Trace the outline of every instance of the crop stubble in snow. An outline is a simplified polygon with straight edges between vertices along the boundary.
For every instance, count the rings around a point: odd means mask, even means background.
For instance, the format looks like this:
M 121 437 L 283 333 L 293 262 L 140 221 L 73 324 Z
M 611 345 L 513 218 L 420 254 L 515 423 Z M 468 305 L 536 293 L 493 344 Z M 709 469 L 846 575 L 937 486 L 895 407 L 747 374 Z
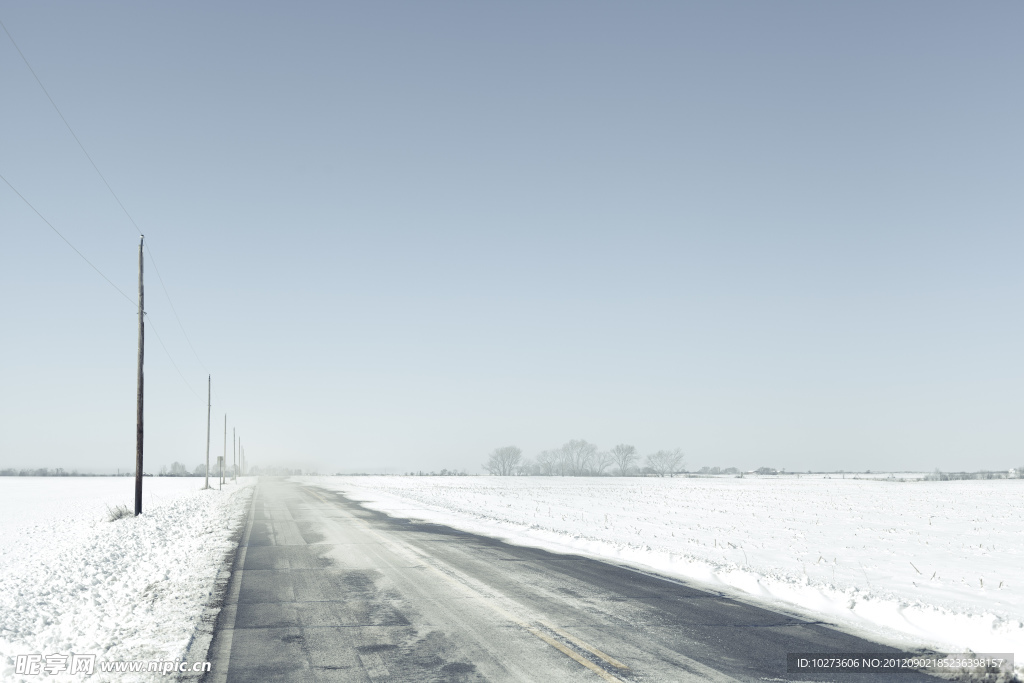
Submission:
M 101 661 L 174 660 L 181 658 L 208 600 L 225 554 L 232 549 L 231 534 L 242 521 L 251 486 L 233 486 L 223 491 L 201 491 L 202 478 L 146 478 L 142 516 L 107 522 L 107 507 L 133 502 L 133 478 L 0 477 L 0 613 L 0 680 L 15 680 L 14 657 L 20 654 L 96 654 Z M 88 681 L 105 680 L 98 670 Z
M 372 508 L 558 551 L 570 551 L 610 558 L 749 595 L 840 623 L 901 645 L 926 645 L 950 651 L 1015 652 L 1024 657 L 1024 509 L 1021 505 L 1024 480 L 926 482 L 810 478 L 693 478 L 303 477 L 296 480 L 342 491 Z

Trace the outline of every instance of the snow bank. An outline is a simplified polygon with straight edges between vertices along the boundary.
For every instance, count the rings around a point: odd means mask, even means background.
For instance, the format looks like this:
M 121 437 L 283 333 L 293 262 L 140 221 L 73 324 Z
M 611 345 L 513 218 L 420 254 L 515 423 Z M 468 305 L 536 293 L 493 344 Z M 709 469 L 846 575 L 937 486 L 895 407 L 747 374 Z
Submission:
M 165 677 L 155 674 L 101 674 L 98 667 L 92 676 L 16 676 L 15 656 L 26 654 L 97 654 L 97 661 L 180 660 L 211 592 L 225 554 L 233 548 L 231 537 L 244 517 L 253 482 L 207 491 L 201 490 L 203 478 L 146 478 L 142 516 L 107 522 L 108 507 L 124 503 L 133 508 L 134 480 L 130 478 L 4 477 L 0 479 L 0 641 L 0 680 L 148 680 Z
M 901 647 L 925 646 L 951 652 L 1017 653 L 1018 664 L 1024 655 L 1024 480 L 930 482 L 777 477 L 684 479 L 523 477 L 297 477 L 298 481 L 341 491 L 375 509 L 502 538 L 515 543 L 606 558 L 694 581 L 820 618 Z

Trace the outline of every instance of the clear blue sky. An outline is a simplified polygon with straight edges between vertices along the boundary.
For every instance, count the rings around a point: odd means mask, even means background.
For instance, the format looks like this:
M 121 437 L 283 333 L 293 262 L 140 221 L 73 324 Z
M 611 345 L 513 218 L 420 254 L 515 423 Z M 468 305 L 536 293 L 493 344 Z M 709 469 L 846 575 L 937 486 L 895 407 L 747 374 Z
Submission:
M 224 410 L 241 434 L 252 462 L 336 471 L 478 468 L 492 447 L 517 443 L 529 456 L 573 438 L 637 445 L 642 452 L 681 446 L 689 466 L 879 469 L 1000 469 L 1024 463 L 1024 271 L 1023 4 L 928 2 L 106 3 L 6 2 L 0 17 L 152 245 L 153 253 L 202 366 L 183 338 L 150 264 L 146 291 L 151 320 L 197 397 L 184 385 L 151 331 L 147 351 L 147 470 L 178 460 L 193 468 L 205 455 L 205 364 L 214 380 L 214 456 L 221 450 Z M 0 183 L 0 465 L 130 470 L 134 456 L 135 310 Z M 0 34 L 0 172 L 127 294 L 134 296 L 137 237 L 7 39 Z

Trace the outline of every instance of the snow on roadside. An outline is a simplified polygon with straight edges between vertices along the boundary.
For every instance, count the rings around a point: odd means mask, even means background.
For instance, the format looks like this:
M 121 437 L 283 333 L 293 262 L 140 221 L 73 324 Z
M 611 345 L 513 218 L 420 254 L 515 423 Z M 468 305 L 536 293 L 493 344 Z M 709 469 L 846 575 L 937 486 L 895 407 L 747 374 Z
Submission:
M 0 679 L 20 681 L 61 680 L 151 680 L 164 677 L 159 674 L 101 674 L 99 661 L 179 660 L 186 649 L 211 593 L 225 554 L 232 548 L 231 538 L 243 519 L 252 490 L 252 481 L 203 492 L 200 478 L 146 478 L 142 516 L 107 522 L 108 508 L 120 504 L 134 505 L 132 478 L 4 477 L 0 479 L 0 653 Z M 96 672 L 90 676 L 16 676 L 14 667 L 17 654 L 97 654 Z
M 648 568 L 821 618 L 902 647 L 923 646 L 953 652 L 1016 653 L 1018 670 L 1024 657 L 1024 480 L 905 482 L 808 478 L 740 478 L 378 477 L 297 477 L 293 480 L 340 491 L 376 509 L 399 516 L 421 519 L 549 550 L 580 553 Z

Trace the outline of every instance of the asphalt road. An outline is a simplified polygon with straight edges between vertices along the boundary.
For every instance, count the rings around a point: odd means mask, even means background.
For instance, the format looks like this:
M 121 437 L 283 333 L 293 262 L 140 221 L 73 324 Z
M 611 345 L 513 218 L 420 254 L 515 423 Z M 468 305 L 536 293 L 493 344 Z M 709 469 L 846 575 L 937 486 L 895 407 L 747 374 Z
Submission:
M 259 484 L 210 648 L 211 671 L 204 681 L 571 681 L 764 681 L 768 680 L 937 681 L 917 673 L 808 675 L 786 673 L 787 652 L 883 652 L 889 649 L 818 623 L 780 614 L 657 576 L 608 563 L 517 546 L 439 526 L 392 518 L 366 509 L 336 493 L 265 478 Z

